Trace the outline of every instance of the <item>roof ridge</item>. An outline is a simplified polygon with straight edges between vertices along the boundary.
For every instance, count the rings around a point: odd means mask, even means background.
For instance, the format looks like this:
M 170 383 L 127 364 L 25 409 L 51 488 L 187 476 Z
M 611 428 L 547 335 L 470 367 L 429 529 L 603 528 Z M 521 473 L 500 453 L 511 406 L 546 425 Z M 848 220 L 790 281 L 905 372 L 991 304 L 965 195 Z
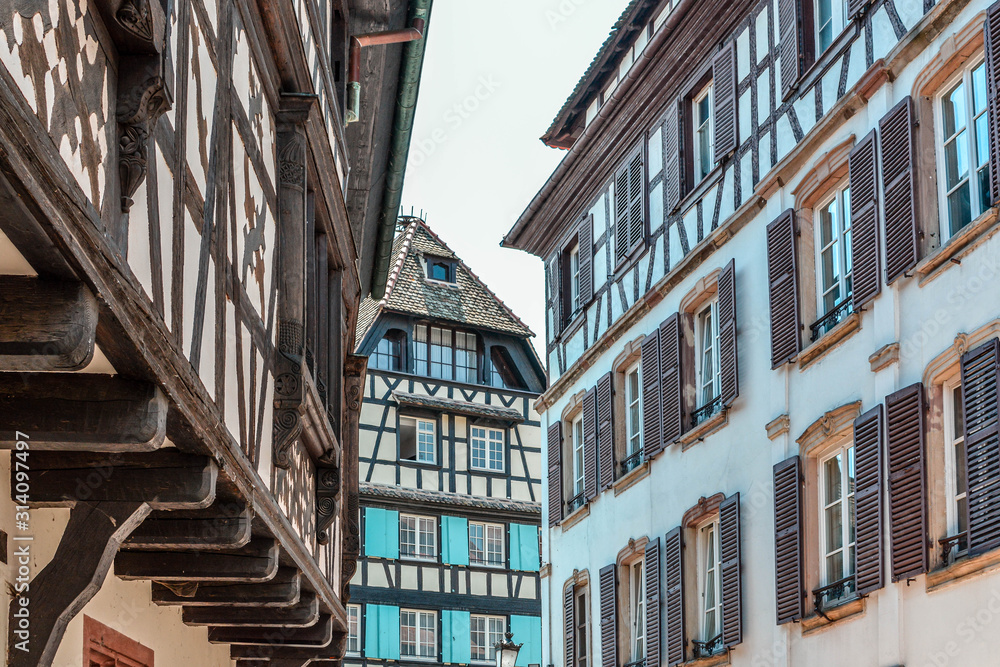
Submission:
M 509 306 L 488 287 L 488 286 L 443 239 L 427 226 L 426 222 L 418 220 L 417 222 L 422 224 L 423 228 L 438 242 L 454 255 L 458 262 L 487 293 L 491 297 L 498 303 L 501 307 L 514 321 L 528 332 L 529 337 L 533 337 L 536 335 L 526 323 L 517 316 Z
M 387 282 L 387 286 L 384 294 L 379 303 L 379 308 L 383 307 L 388 301 L 401 271 L 405 259 L 409 252 L 419 219 L 415 219 L 406 229 L 400 250 Z

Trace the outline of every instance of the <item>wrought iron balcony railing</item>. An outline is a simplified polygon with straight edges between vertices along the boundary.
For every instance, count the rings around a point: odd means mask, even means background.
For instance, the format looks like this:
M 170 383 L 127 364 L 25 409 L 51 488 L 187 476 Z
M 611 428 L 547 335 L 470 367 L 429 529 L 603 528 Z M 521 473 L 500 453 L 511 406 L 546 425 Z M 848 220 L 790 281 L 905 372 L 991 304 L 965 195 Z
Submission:
M 639 466 L 643 460 L 643 450 L 639 449 L 638 451 L 623 460 L 620 465 L 621 469 L 621 476 L 625 475 Z
M 717 396 L 703 406 L 691 413 L 692 428 L 696 427 L 720 412 L 722 408 L 721 396 Z
M 854 597 L 856 592 L 856 578 L 854 574 L 822 587 L 813 590 L 813 595 L 814 607 L 818 613 L 822 614 L 823 611 L 838 603 L 845 601 Z
M 831 330 L 853 312 L 851 297 L 849 296 L 836 305 L 818 320 L 810 326 L 811 333 L 810 340 L 815 341 Z
M 723 643 L 723 636 L 721 632 L 717 635 L 704 641 L 692 641 L 693 647 L 694 658 L 704 658 L 713 656 L 722 652 L 724 648 Z

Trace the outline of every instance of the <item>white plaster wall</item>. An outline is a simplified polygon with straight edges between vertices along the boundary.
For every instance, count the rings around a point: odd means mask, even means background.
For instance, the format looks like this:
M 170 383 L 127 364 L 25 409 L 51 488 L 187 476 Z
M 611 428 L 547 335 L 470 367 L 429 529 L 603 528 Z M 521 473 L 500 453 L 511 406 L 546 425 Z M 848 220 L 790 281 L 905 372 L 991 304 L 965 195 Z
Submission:
M 563 585 L 576 569 L 589 570 L 591 586 L 591 656 L 600 655 L 597 572 L 612 562 L 631 537 L 660 537 L 680 523 L 683 512 L 714 492 L 741 493 L 744 642 L 731 655 L 732 665 L 834 667 L 844 665 L 928 667 L 951 665 L 986 666 L 1000 663 L 1000 572 L 985 573 L 927 593 L 924 575 L 911 582 L 888 583 L 868 598 L 865 613 L 803 638 L 799 624 L 775 625 L 772 466 L 799 451 L 794 439 L 826 411 L 860 399 L 866 411 L 897 389 L 922 380 L 928 362 L 951 347 L 957 333 L 976 330 L 1000 315 L 1000 237 L 992 237 L 923 288 L 911 277 L 886 287 L 862 315 L 860 331 L 803 371 L 797 364 L 772 371 L 770 361 L 765 226 L 795 201 L 791 194 L 810 165 L 767 199 L 765 208 L 722 249 L 697 268 L 610 349 L 543 416 L 543 428 L 558 418 L 571 395 L 595 384 L 627 342 L 651 331 L 678 308 L 680 300 L 699 279 L 736 257 L 740 396 L 729 414 L 729 424 L 683 452 L 674 445 L 652 462 L 650 475 L 618 496 L 606 491 L 590 503 L 590 515 L 566 531 L 556 527 L 546 532 L 542 554 L 553 570 L 542 582 L 545 664 L 563 665 Z M 949 36 L 973 19 L 988 3 L 974 1 L 962 10 L 952 25 L 861 110 L 815 150 L 818 156 L 853 135 L 864 136 L 891 106 L 910 93 L 917 75 Z M 876 374 L 871 371 L 868 356 L 891 341 L 901 343 L 901 361 Z M 790 415 L 790 432 L 770 441 L 764 425 L 781 414 Z M 888 22 L 876 21 L 875 43 L 896 42 Z M 799 113 L 805 131 L 811 128 L 809 114 Z M 788 148 L 779 140 L 779 160 Z M 933 221 L 937 211 L 922 212 Z M 544 506 L 542 525 L 549 523 Z M 903 18 L 909 28 L 916 19 Z

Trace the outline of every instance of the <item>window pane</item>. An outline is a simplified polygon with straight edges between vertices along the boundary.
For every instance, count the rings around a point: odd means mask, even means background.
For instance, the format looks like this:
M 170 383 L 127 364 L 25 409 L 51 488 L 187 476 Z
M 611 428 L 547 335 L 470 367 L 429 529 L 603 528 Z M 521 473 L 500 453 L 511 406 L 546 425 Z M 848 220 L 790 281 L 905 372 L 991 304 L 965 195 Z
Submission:
M 964 440 L 955 445 L 956 471 L 956 495 L 961 495 L 967 492 L 966 448 Z
M 971 213 L 971 196 L 969 190 L 969 183 L 967 182 L 960 187 L 948 196 L 948 211 L 951 235 L 955 234 L 970 222 L 972 218 Z
M 961 385 L 957 385 L 953 391 L 952 397 L 953 401 L 953 418 L 955 437 L 962 437 L 964 434 L 964 421 L 963 394 Z
M 825 504 L 829 504 L 838 500 L 841 498 L 841 477 L 842 455 L 838 454 L 824 462 L 824 476 Z
M 959 130 L 964 129 L 966 120 L 966 100 L 964 83 L 959 83 L 942 99 L 943 125 L 945 139 L 951 137 Z
M 973 113 L 978 114 L 986 109 L 987 101 L 987 91 L 985 63 L 978 66 L 972 73 L 973 93 Z
M 968 176 L 968 157 L 969 153 L 968 134 L 964 130 L 945 146 L 946 185 L 949 190 L 953 188 Z

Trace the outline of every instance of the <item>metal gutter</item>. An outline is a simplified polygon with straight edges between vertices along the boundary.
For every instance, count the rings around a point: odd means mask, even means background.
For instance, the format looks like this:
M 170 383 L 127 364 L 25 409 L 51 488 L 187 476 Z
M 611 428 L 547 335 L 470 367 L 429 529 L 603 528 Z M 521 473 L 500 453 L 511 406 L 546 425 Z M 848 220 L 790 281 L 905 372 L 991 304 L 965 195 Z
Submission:
M 408 24 L 412 26 L 416 20 L 424 21 L 424 38 L 404 44 L 399 86 L 386 172 L 382 211 L 379 219 L 371 288 L 371 298 L 379 300 L 384 296 L 392 254 L 392 246 L 401 198 L 404 177 L 412 134 L 415 111 L 425 51 L 427 29 L 429 22 L 432 0 L 411 0 Z

